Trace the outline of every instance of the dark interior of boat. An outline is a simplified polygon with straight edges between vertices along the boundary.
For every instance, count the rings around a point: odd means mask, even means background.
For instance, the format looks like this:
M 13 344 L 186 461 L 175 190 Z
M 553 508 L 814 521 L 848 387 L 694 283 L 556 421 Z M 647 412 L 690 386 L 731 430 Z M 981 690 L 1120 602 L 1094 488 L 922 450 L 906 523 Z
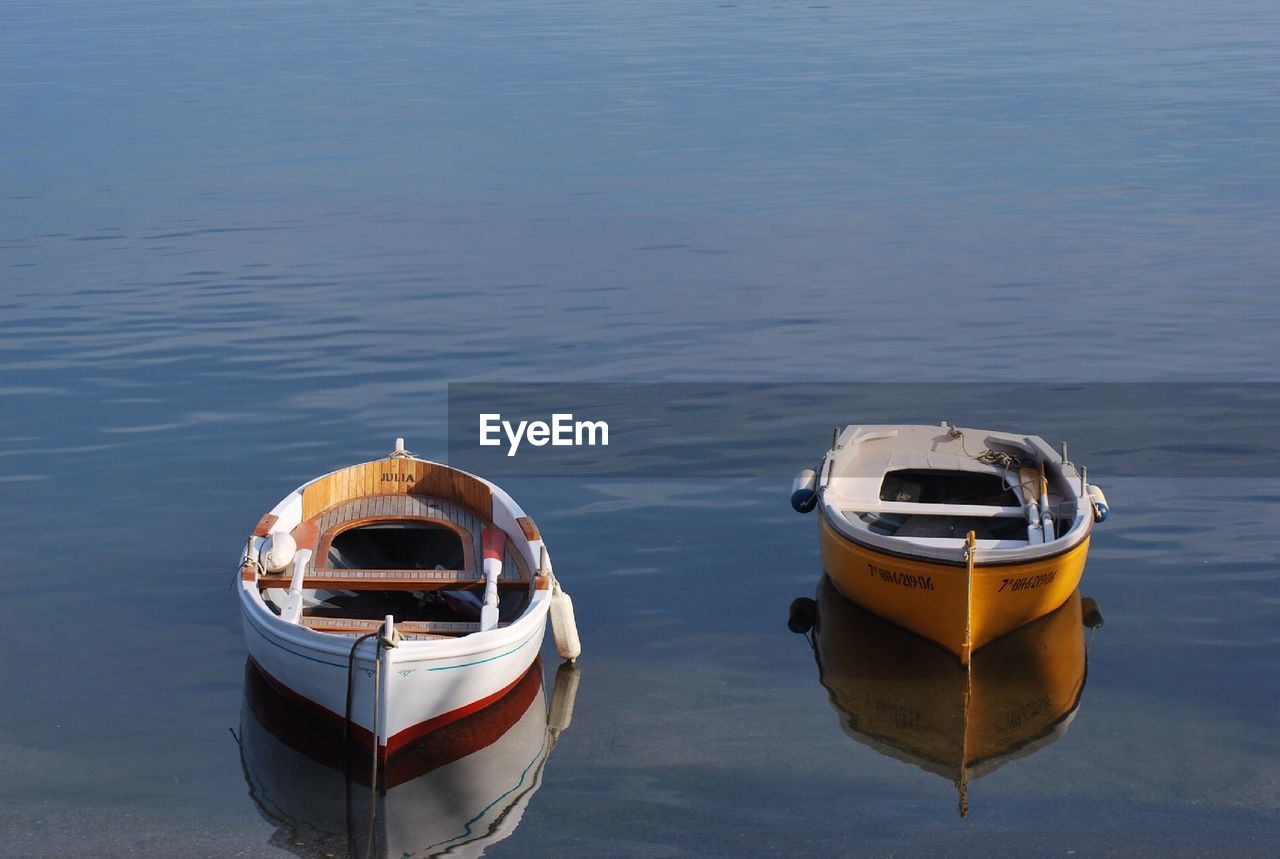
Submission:
M 934 537 L 964 539 L 970 530 L 975 532 L 976 539 L 1026 540 L 1027 526 L 1025 520 L 1014 518 L 1000 518 L 863 513 L 859 517 L 873 533 L 901 537 Z
M 388 614 L 394 615 L 397 621 L 479 622 L 480 618 L 482 590 L 454 591 L 435 590 L 422 592 L 392 591 L 331 592 L 325 600 L 325 604 L 306 609 L 305 616 L 310 617 L 380 619 Z M 523 611 L 528 601 L 527 592 L 508 592 L 499 595 L 499 622 L 506 622 L 514 619 Z
M 439 569 L 459 570 L 464 568 L 465 558 L 462 541 L 457 532 L 447 528 L 419 522 L 381 523 L 348 529 L 336 535 L 330 545 L 327 558 L 327 566 L 336 569 Z
M 460 570 L 466 566 L 462 539 L 455 530 L 425 522 L 383 522 L 349 529 L 336 535 L 329 547 L 326 566 L 333 569 L 386 570 Z M 322 605 L 306 609 L 307 617 L 380 618 L 390 613 L 401 621 L 479 621 L 484 587 L 480 585 L 464 590 L 397 591 L 383 590 L 331 592 Z M 506 592 L 499 595 L 499 621 L 507 621 L 519 616 L 528 601 L 528 593 Z
M 882 483 L 879 497 L 883 501 L 937 504 L 977 505 L 999 507 L 1017 507 L 1022 506 L 1013 490 L 1007 487 L 1002 475 L 978 472 L 907 469 L 887 473 Z M 1027 527 L 1024 519 L 1011 517 L 991 517 L 863 513 L 858 518 L 874 533 L 897 537 L 964 538 L 971 529 L 978 539 L 1007 540 L 1026 539 Z M 1057 533 L 1062 533 L 1069 522 L 1059 519 L 1055 521 Z
M 1021 505 L 1012 489 L 1006 487 L 1003 475 L 982 472 L 908 469 L 889 472 L 885 475 L 880 492 L 880 500 L 885 501 L 937 504 L 961 504 L 1009 507 Z

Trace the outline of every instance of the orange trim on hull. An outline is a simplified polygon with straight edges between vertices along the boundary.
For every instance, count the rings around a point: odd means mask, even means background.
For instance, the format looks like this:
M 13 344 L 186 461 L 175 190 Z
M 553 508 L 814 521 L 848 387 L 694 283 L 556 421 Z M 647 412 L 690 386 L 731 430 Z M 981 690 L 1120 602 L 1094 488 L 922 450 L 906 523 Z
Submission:
M 1002 635 L 1053 611 L 1068 599 L 1081 581 L 1090 538 L 1055 556 L 1022 563 L 991 565 L 982 564 L 982 551 L 978 551 L 970 596 L 967 592 L 967 568 L 944 562 L 903 557 L 863 546 L 836 531 L 822 516 L 820 520 L 820 545 L 825 569 L 836 588 L 850 600 L 934 642 L 964 659 L 966 617 L 969 623 L 972 651 Z M 971 606 L 971 614 L 966 614 L 966 602 Z

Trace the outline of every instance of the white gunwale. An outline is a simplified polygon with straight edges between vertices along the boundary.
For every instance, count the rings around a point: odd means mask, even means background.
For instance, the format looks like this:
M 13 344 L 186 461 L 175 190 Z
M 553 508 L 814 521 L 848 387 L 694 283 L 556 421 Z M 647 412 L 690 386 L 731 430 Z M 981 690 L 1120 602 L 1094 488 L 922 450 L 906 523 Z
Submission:
M 964 538 L 894 536 L 873 532 L 857 518 L 866 513 L 1014 518 L 1026 516 L 1024 508 L 980 505 L 927 504 L 881 501 L 880 490 L 886 473 L 907 468 L 1007 475 L 1008 469 L 977 459 L 977 454 L 989 449 L 1045 464 L 1050 493 L 1060 517 L 1071 521 L 1066 531 L 1045 543 L 1033 543 L 1028 540 L 977 540 L 979 565 L 1019 564 L 1063 554 L 1087 539 L 1094 521 L 1093 509 L 1078 471 L 1039 437 L 969 428 L 889 425 L 846 426 L 824 459 L 818 490 L 821 515 L 839 535 L 858 544 L 890 554 L 923 558 L 955 565 L 963 564 Z M 1020 495 L 1019 481 L 1006 481 Z

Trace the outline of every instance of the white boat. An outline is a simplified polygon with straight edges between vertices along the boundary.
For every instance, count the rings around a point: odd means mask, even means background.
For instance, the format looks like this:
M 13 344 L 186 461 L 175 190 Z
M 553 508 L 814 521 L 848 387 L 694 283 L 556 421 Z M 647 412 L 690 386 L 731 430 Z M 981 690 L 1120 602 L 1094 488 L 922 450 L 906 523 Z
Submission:
M 580 652 L 570 599 L 559 587 L 543 540 L 532 520 L 509 495 L 488 480 L 410 455 L 400 439 L 388 458 L 343 468 L 310 481 L 284 497 L 256 526 L 242 555 L 239 594 L 249 658 L 279 692 L 335 725 L 383 761 L 415 739 L 487 706 L 513 688 L 540 653 L 548 614 L 553 617 L 559 654 L 572 662 Z

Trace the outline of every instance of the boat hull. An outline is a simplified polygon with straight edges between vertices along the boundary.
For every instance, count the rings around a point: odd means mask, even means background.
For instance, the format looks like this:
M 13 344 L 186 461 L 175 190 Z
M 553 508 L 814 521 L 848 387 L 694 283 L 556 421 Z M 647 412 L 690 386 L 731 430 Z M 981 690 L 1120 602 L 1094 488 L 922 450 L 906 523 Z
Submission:
M 820 518 L 820 545 L 825 571 L 837 589 L 848 599 L 945 648 L 966 663 L 970 653 L 1006 633 L 1045 615 L 1062 605 L 1077 588 L 1083 572 L 1089 544 L 1089 536 L 1060 553 L 1031 561 L 1011 564 L 982 563 L 980 558 L 974 569 L 971 595 L 966 565 L 895 555 L 860 543 L 835 530 L 823 514 Z M 966 624 L 969 629 L 970 646 L 966 648 Z
M 546 628 L 547 600 L 539 598 L 521 620 L 511 626 L 458 639 L 402 642 L 397 648 L 382 649 L 376 666 L 373 640 L 360 644 L 351 673 L 352 695 L 350 735 L 357 743 L 371 749 L 376 741 L 382 761 L 416 739 L 475 712 L 497 700 L 517 684 L 539 654 Z M 249 602 L 242 611 L 245 638 L 251 658 L 270 684 L 292 701 L 339 728 L 345 723 L 349 654 L 354 638 L 317 633 L 283 622 Z

